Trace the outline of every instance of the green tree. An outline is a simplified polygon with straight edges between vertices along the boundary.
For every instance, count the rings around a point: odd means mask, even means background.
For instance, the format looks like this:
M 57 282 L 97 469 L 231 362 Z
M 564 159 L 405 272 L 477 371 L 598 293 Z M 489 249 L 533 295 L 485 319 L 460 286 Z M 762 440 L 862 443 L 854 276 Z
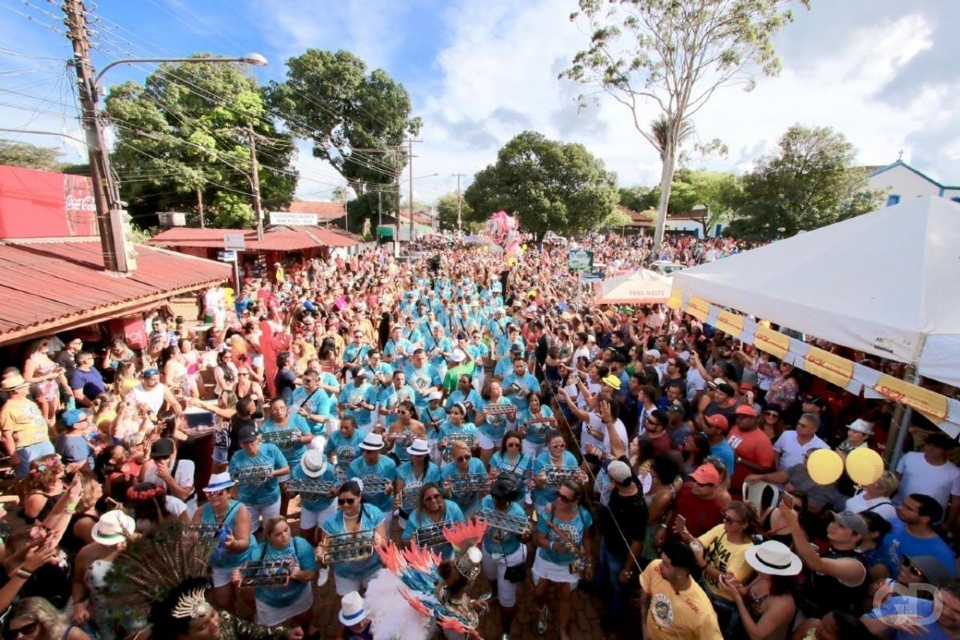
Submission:
M 459 199 L 461 225 L 465 234 L 475 234 L 483 225 L 482 221 L 476 220 L 471 207 L 462 196 L 458 198 L 457 192 L 451 192 L 440 197 L 436 206 L 438 216 L 439 226 L 442 231 L 458 231 L 458 201 Z
M 463 196 L 472 209 L 474 220 L 483 221 L 498 210 L 505 210 L 515 216 L 524 230 L 534 233 L 539 240 L 548 229 L 562 235 L 583 233 L 602 227 L 613 212 L 618 199 L 615 173 L 606 170 L 601 160 L 597 159 L 582 145 L 549 140 L 539 133 L 527 131 L 516 136 L 499 151 L 496 163 L 478 172 Z
M 800 231 L 814 229 L 868 212 L 878 207 L 883 193 L 869 190 L 867 173 L 853 167 L 857 151 L 844 136 L 828 127 L 805 127 L 795 124 L 780 138 L 778 149 L 760 160 L 755 169 L 742 177 L 742 190 L 735 204 L 738 216 L 731 224 L 730 233 L 739 236 L 764 240 L 793 235 Z
M 690 213 L 696 211 L 702 211 L 701 225 L 705 234 L 719 222 L 730 220 L 735 209 L 740 204 L 741 186 L 740 178 L 731 173 L 702 171 L 682 168 L 675 172 L 671 187 L 671 198 L 669 202 L 668 214 Z M 660 187 L 642 187 L 620 188 L 620 204 L 635 211 L 643 211 L 655 209 L 660 197 Z
M 658 246 L 663 237 L 674 170 L 679 159 L 685 131 L 694 115 L 707 103 L 718 87 L 740 82 L 747 91 L 753 87 L 753 77 L 758 70 L 767 75 L 778 75 L 780 64 L 771 39 L 781 27 L 792 20 L 791 6 L 795 0 L 651 0 L 615 2 L 604 0 L 579 0 L 579 11 L 571 15 L 571 21 L 585 21 L 590 40 L 588 48 L 576 54 L 570 67 L 561 73 L 561 77 L 578 82 L 596 93 L 605 92 L 631 111 L 635 128 L 660 153 L 663 162 L 655 242 Z M 655 103 L 661 115 L 651 130 L 640 119 L 648 100 Z M 579 97 L 585 105 L 588 93 Z M 807 7 L 809 0 L 796 0 Z M 659 137 L 657 123 L 662 125 Z
M 141 226 L 156 224 L 148 217 L 159 211 L 175 210 L 200 213 L 201 207 L 208 226 L 236 228 L 253 227 L 250 145 L 251 128 L 257 153 L 261 197 L 264 209 L 285 207 L 292 200 L 298 177 L 292 165 L 295 149 L 291 137 L 278 131 L 268 116 L 263 95 L 254 78 L 246 73 L 242 64 L 216 63 L 163 64 L 141 85 L 130 81 L 111 88 L 106 101 L 106 111 L 118 138 L 111 159 L 120 179 L 121 196 L 129 203 L 128 209 Z
M 347 205 L 352 220 L 376 220 L 379 205 L 384 213 L 395 213 L 395 199 L 384 197 L 378 202 L 377 188 L 392 185 L 406 162 L 406 153 L 402 146 L 404 138 L 417 135 L 421 126 L 420 118 L 411 118 L 412 106 L 408 91 L 380 68 L 368 73 L 366 63 L 347 51 L 334 52 L 310 49 L 301 55 L 288 60 L 286 81 L 270 83 L 268 103 L 282 116 L 293 135 L 313 141 L 313 156 L 327 161 L 339 172 L 358 197 Z
M 18 142 L 6 139 L 0 139 L 0 165 L 4 165 L 48 171 L 60 171 L 63 165 L 59 160 L 62 154 L 60 150 L 50 147 L 43 147 L 27 143 Z

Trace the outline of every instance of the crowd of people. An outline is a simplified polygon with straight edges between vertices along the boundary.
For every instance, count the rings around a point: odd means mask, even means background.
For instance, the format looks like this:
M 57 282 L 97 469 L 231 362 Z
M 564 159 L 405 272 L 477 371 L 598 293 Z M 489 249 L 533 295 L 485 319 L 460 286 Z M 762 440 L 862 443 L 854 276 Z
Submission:
M 182 318 L 150 316 L 144 348 L 132 350 L 120 337 L 94 350 L 77 335 L 50 336 L 27 347 L 22 365 L 3 369 L 0 432 L 15 476 L 18 507 L 3 541 L 0 609 L 8 609 L 2 637 L 50 639 L 176 638 L 259 637 L 318 638 L 321 607 L 339 607 L 342 638 L 375 638 L 377 602 L 362 597 L 383 566 L 374 548 L 386 542 L 425 546 L 449 559 L 454 552 L 441 534 L 445 524 L 485 521 L 480 567 L 491 598 L 472 601 L 498 621 L 499 637 L 519 633 L 518 590 L 532 581 L 538 634 L 554 627 L 562 640 L 579 637 L 571 624 L 576 590 L 604 596 L 600 619 L 605 632 L 637 637 L 621 624 L 638 607 L 644 640 L 909 637 L 960 638 L 960 594 L 953 534 L 960 511 L 960 469 L 951 461 L 956 443 L 921 417 L 914 418 L 908 452 L 872 484 L 859 487 L 845 474 L 829 485 L 816 482 L 807 462 L 814 451 L 830 448 L 843 457 L 860 448 L 882 449 L 896 409 L 890 402 L 852 396 L 665 305 L 597 306 L 577 274 L 566 269 L 567 245 L 531 245 L 516 257 L 457 243 L 414 260 L 398 261 L 385 249 L 277 265 L 246 277 L 238 292 L 214 286 L 202 295 L 202 331 Z M 169 520 L 181 520 L 195 535 L 217 537 L 201 586 L 157 595 L 156 611 L 143 620 L 116 607 L 112 573 L 131 538 L 156 536 Z M 745 248 L 733 240 L 672 239 L 655 253 L 648 243 L 598 235 L 577 239 L 611 275 L 665 258 L 689 264 L 719 259 Z M 341 602 L 325 602 L 316 594 L 330 579 Z M 212 453 L 198 443 L 212 437 Z

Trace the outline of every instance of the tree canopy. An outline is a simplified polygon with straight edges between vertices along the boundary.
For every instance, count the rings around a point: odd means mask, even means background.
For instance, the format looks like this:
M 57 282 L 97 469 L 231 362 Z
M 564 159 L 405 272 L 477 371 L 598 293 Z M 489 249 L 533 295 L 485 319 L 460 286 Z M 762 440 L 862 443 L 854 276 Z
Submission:
M 683 168 L 676 171 L 673 177 L 668 212 L 672 214 L 700 211 L 702 206 L 703 216 L 702 223 L 704 234 L 719 222 L 729 220 L 740 202 L 741 192 L 741 179 L 733 173 L 702 171 Z M 635 211 L 646 211 L 657 207 L 660 197 L 660 186 L 620 188 L 620 204 Z
M 358 220 L 375 217 L 378 209 L 378 190 L 393 183 L 406 162 L 406 152 L 401 145 L 407 136 L 415 136 L 421 128 L 421 119 L 411 117 L 412 109 L 411 99 L 405 88 L 380 68 L 368 73 L 366 64 L 353 54 L 342 50 L 335 52 L 310 49 L 301 55 L 288 60 L 286 81 L 270 83 L 268 102 L 284 120 L 294 136 L 313 141 L 313 156 L 327 161 L 338 171 L 358 196 L 348 206 L 351 218 Z M 382 197 L 383 213 L 395 213 L 395 199 Z
M 51 171 L 60 171 L 64 165 L 60 162 L 61 151 L 56 148 L 39 146 L 28 143 L 19 142 L 6 139 L 0 139 L 0 165 L 6 165 L 24 168 Z
M 496 162 L 477 173 L 463 196 L 473 211 L 473 220 L 484 221 L 495 211 L 505 210 L 516 217 L 522 229 L 534 233 L 539 240 L 548 229 L 560 234 L 580 234 L 602 227 L 612 214 L 617 203 L 616 174 L 605 169 L 602 161 L 594 157 L 583 145 L 553 141 L 539 133 L 526 131 L 513 138 L 499 151 Z
M 771 40 L 781 27 L 792 20 L 791 4 L 808 5 L 809 0 L 655 0 L 612 2 L 607 0 L 579 0 L 579 11 L 571 15 L 571 20 L 585 22 L 590 38 L 589 46 L 575 55 L 571 65 L 560 76 L 578 82 L 594 92 L 580 95 L 581 103 L 604 92 L 630 110 L 636 130 L 660 153 L 663 162 L 655 242 L 662 240 L 674 171 L 685 136 L 690 134 L 693 117 L 708 101 L 718 87 L 739 82 L 748 90 L 752 88 L 754 73 L 776 75 L 781 67 Z M 648 102 L 653 102 L 660 114 L 651 127 L 642 116 Z
M 106 101 L 106 113 L 118 136 L 111 160 L 118 175 L 122 198 L 129 203 L 128 210 L 141 226 L 149 226 L 153 221 L 142 216 L 160 211 L 197 211 L 201 200 L 209 226 L 243 228 L 255 224 L 252 206 L 250 127 L 255 138 L 263 210 L 288 206 L 296 187 L 297 174 L 291 165 L 295 150 L 291 137 L 278 131 L 267 114 L 262 91 L 239 63 L 201 63 L 163 64 L 140 85 L 131 81 L 111 88 Z
M 794 125 L 780 138 L 777 150 L 759 160 L 754 170 L 742 177 L 742 191 L 734 203 L 738 215 L 729 228 L 729 232 L 740 237 L 763 239 L 790 236 L 804 230 L 811 230 L 871 211 L 877 207 L 883 194 L 869 189 L 867 173 L 854 167 L 856 150 L 844 136 L 828 127 L 808 127 Z
M 440 197 L 436 206 L 439 226 L 442 231 L 458 231 L 458 218 L 457 214 L 458 204 L 458 196 L 456 192 L 451 192 Z M 465 198 L 460 196 L 460 216 L 463 232 L 469 234 L 475 233 L 482 227 L 483 221 L 477 220 L 472 208 Z

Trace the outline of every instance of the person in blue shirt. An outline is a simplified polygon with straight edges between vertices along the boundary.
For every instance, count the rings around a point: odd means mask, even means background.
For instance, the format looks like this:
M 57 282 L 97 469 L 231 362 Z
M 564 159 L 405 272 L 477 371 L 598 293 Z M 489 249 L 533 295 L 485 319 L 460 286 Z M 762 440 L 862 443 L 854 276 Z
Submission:
M 703 431 L 707 437 L 711 455 L 716 457 L 723 461 L 731 477 L 734 473 L 735 459 L 734 451 L 726 438 L 726 434 L 729 428 L 729 422 L 726 416 L 722 414 L 715 414 L 704 418 L 701 413 L 697 413 L 695 420 L 702 425 Z
M 527 409 L 523 411 L 518 411 L 517 420 L 517 428 L 523 439 L 523 452 L 535 459 L 544 450 L 547 436 L 551 432 L 557 428 L 552 409 L 548 405 L 543 405 L 539 393 L 532 391 L 527 395 Z
M 440 467 L 429 460 L 430 449 L 428 441 L 424 439 L 416 439 L 407 450 L 410 460 L 398 465 L 397 472 L 396 493 L 399 498 L 399 514 L 401 528 L 405 527 L 409 514 L 416 508 L 418 495 L 420 487 L 427 483 L 440 483 Z
M 418 493 L 417 507 L 410 513 L 401 536 L 402 541 L 407 543 L 418 542 L 417 531 L 443 523 L 465 522 L 465 518 L 459 506 L 454 502 L 444 498 L 436 482 L 430 482 L 421 486 Z M 450 543 L 444 542 L 441 544 L 428 547 L 434 552 L 438 553 L 445 559 L 451 558 L 453 554 L 453 548 Z M 421 535 L 419 542 L 428 543 L 427 538 L 429 534 L 426 529 Z
M 353 417 L 358 429 L 364 434 L 370 433 L 375 425 L 376 421 L 374 412 L 378 401 L 376 388 L 366 380 L 366 372 L 359 368 L 355 373 L 352 380 L 342 388 L 339 399 L 339 407 L 341 420 L 347 416 Z
M 278 434 L 284 437 L 289 437 L 292 443 L 281 450 L 290 468 L 299 464 L 300 459 L 306 450 L 306 446 L 312 442 L 313 436 L 305 419 L 300 414 L 291 414 L 283 398 L 277 397 L 270 402 L 268 419 L 263 423 L 260 430 L 261 438 L 267 442 Z M 289 499 L 284 494 L 281 504 L 281 513 L 286 513 Z M 284 476 L 278 479 L 282 483 L 286 482 L 290 477 Z
M 540 394 L 541 386 L 536 377 L 528 372 L 526 362 L 518 357 L 513 363 L 513 371 L 504 377 L 502 384 L 503 394 L 509 398 L 519 411 L 525 411 L 528 406 L 528 395 L 531 391 Z
M 474 386 L 472 377 L 468 374 L 464 373 L 459 376 L 457 387 L 446 399 L 445 407 L 448 412 L 455 403 L 462 403 L 465 407 L 467 411 L 466 418 L 468 422 L 475 422 L 477 412 L 482 406 L 482 399 L 479 392 Z
M 391 330 L 391 336 L 384 345 L 383 356 L 384 360 L 392 364 L 394 368 L 402 368 L 406 365 L 408 356 L 412 354 L 416 347 L 412 341 L 404 337 L 403 327 L 395 324 Z M 419 332 L 411 325 L 414 333 L 419 337 Z M 413 323 L 413 319 L 408 319 L 408 323 Z
M 479 506 L 481 492 L 477 490 L 470 490 L 458 484 L 461 482 L 468 482 L 472 484 L 482 479 L 486 480 L 488 474 L 485 466 L 481 460 L 474 458 L 466 444 L 455 440 L 451 447 L 452 461 L 446 464 L 441 471 L 441 476 L 444 496 L 454 501 L 461 509 L 464 515 L 468 518 L 472 517 Z
M 402 401 L 414 401 L 416 397 L 416 392 L 410 385 L 406 384 L 406 374 L 401 370 L 394 370 L 392 377 L 392 384 L 386 387 L 379 395 L 378 402 L 379 421 L 388 429 L 397 419 L 397 408 Z
M 384 446 L 384 440 L 382 434 L 368 433 L 360 445 L 362 457 L 356 459 L 350 464 L 349 471 L 350 477 L 358 478 L 363 482 L 365 498 L 369 504 L 375 506 L 382 511 L 386 532 L 390 533 L 394 507 L 395 481 L 397 477 L 396 464 L 392 459 L 382 453 Z
M 547 438 L 547 447 L 534 462 L 533 472 L 535 485 L 532 492 L 534 507 L 538 514 L 544 513 L 549 505 L 556 500 L 558 486 L 548 483 L 547 470 L 551 468 L 568 469 L 578 469 L 579 465 L 575 456 L 567 450 L 564 438 L 559 432 L 555 432 Z
M 372 348 L 364 342 L 364 334 L 360 329 L 354 330 L 353 340 L 345 346 L 342 360 L 344 370 L 355 375 L 361 369 L 367 352 Z
M 414 404 L 408 400 L 400 403 L 397 408 L 397 419 L 383 435 L 389 455 L 398 465 L 409 460 L 407 449 L 412 443 L 414 439 L 425 439 L 427 434 L 424 425 L 417 417 L 417 413 Z
M 366 362 L 363 366 L 363 370 L 366 372 L 368 381 L 377 389 L 378 393 L 390 384 L 394 368 L 389 364 L 382 361 L 382 355 L 380 349 L 370 349 L 367 353 Z
M 416 392 L 414 400 L 418 410 L 427 406 L 429 394 L 434 391 L 439 390 L 442 380 L 436 368 L 427 361 L 426 352 L 422 349 L 416 349 L 405 371 L 405 376 L 408 383 Z
M 937 601 L 908 596 L 894 596 L 889 598 L 880 606 L 872 610 L 859 620 L 874 636 L 891 638 L 895 640 L 910 640 L 918 638 L 925 640 L 956 640 L 960 635 L 960 581 L 951 580 L 939 585 L 938 592 L 939 602 L 942 606 L 938 612 Z M 902 626 L 903 621 L 911 621 L 912 627 Z
M 238 439 L 241 448 L 231 458 L 229 465 L 230 476 L 236 480 L 238 485 L 238 499 L 249 509 L 251 520 L 251 534 L 258 530 L 261 516 L 265 521 L 280 513 L 281 496 L 279 478 L 289 475 L 289 464 L 280 449 L 270 443 L 261 443 L 254 424 L 250 421 L 238 428 Z
M 313 371 L 307 371 L 302 377 L 303 385 L 293 390 L 290 408 L 291 412 L 303 418 L 306 422 L 313 437 L 326 436 L 326 424 L 335 414 L 335 401 L 330 395 L 320 388 L 319 375 Z
M 293 535 L 284 515 L 270 517 L 264 524 L 265 540 L 252 548 L 248 556 L 249 563 L 253 565 L 274 562 L 284 562 L 291 568 L 288 582 L 279 585 L 259 586 L 254 589 L 257 622 L 262 625 L 273 626 L 286 623 L 302 627 L 306 633 L 315 633 L 312 623 L 312 610 L 313 600 L 312 583 L 318 575 L 318 568 L 313 547 L 304 539 Z
M 428 405 L 422 412 L 418 412 L 418 418 L 424 425 L 428 439 L 432 439 L 435 443 L 439 438 L 439 432 L 440 426 L 447 420 L 447 412 L 442 406 L 443 395 L 440 391 L 435 391 L 428 396 Z
M 933 524 L 941 521 L 943 516 L 943 507 L 933 498 L 923 494 L 909 494 L 897 509 L 898 518 L 891 523 L 893 530 L 884 537 L 882 544 L 885 564 L 891 576 L 896 576 L 904 557 L 931 556 L 940 561 L 947 569 L 951 578 L 957 578 L 957 571 L 955 557 L 949 546 L 939 536 L 933 528 Z
M 449 462 L 452 458 L 451 447 L 454 441 L 464 442 L 469 450 L 475 450 L 478 446 L 479 431 L 473 423 L 465 422 L 466 407 L 461 403 L 455 403 L 449 410 L 447 419 L 441 426 L 438 435 L 439 439 L 436 446 L 440 459 L 445 462 Z
M 329 464 L 323 452 L 317 449 L 310 448 L 303 456 L 298 464 L 291 469 L 291 481 L 305 481 L 326 482 L 332 485 L 327 493 L 298 492 L 301 498 L 300 529 L 300 535 L 314 546 L 319 542 L 317 535 L 319 526 L 334 515 L 337 506 L 334 497 L 336 493 L 337 479 L 333 466 Z
M 498 600 L 501 611 L 502 634 L 509 636 L 515 614 L 516 597 L 519 584 L 524 580 L 508 579 L 507 569 L 512 566 L 514 571 L 526 564 L 526 544 L 530 539 L 532 534 L 527 516 L 518 500 L 524 487 L 515 477 L 503 474 L 497 477 L 491 486 L 490 493 L 481 500 L 480 512 L 496 512 L 512 518 L 518 522 L 524 520 L 528 521 L 527 527 L 522 534 L 488 526 L 481 545 L 482 557 L 482 570 L 492 585 L 494 594 Z
M 340 487 L 337 498 L 338 512 L 322 525 L 322 539 L 318 551 L 320 562 L 325 564 L 329 558 L 330 545 L 338 536 L 348 533 L 370 540 L 371 545 L 381 544 L 388 539 L 383 512 L 375 506 L 364 501 L 363 482 L 352 478 Z M 368 557 L 357 560 L 336 562 L 333 567 L 337 595 L 343 596 L 351 592 L 365 589 L 382 566 L 380 556 L 371 548 L 372 553 Z
M 417 328 L 416 321 L 413 317 L 407 317 L 404 322 L 404 327 L 401 333 L 403 339 L 409 342 L 409 343 L 412 348 L 407 353 L 412 353 L 413 348 L 419 347 L 423 347 L 423 336 L 420 330 Z
M 516 418 L 516 407 L 503 393 L 501 383 L 495 380 L 490 380 L 482 396 L 483 402 L 479 409 L 477 420 L 479 431 L 479 444 L 484 465 L 488 463 L 497 445 Z M 508 407 L 510 411 L 491 410 L 490 407 Z
M 557 491 L 557 498 L 541 516 L 537 524 L 535 561 L 531 570 L 535 584 L 534 596 L 538 607 L 538 631 L 545 630 L 548 612 L 546 600 L 549 584 L 557 584 L 558 602 L 557 607 L 558 615 L 557 622 L 562 638 L 569 637 L 569 625 L 572 608 L 572 592 L 581 578 L 591 582 L 595 568 L 593 562 L 595 556 L 592 538 L 589 534 L 593 523 L 589 510 L 581 504 L 582 492 L 581 485 L 573 480 L 563 480 Z M 581 570 L 573 571 L 573 561 L 584 562 Z
M 361 455 L 360 448 L 364 435 L 357 430 L 355 419 L 351 416 L 345 416 L 340 422 L 340 428 L 331 433 L 324 448 L 324 453 L 330 462 L 336 463 L 335 473 L 341 482 L 345 481 L 348 477 L 349 467 L 351 463 Z
M 424 339 L 426 352 L 429 356 L 429 363 L 440 372 L 439 376 L 441 380 L 445 373 L 447 364 L 446 359 L 447 355 L 451 353 L 453 349 L 453 344 L 450 338 L 444 334 L 444 325 L 437 323 L 431 326 L 431 334 Z

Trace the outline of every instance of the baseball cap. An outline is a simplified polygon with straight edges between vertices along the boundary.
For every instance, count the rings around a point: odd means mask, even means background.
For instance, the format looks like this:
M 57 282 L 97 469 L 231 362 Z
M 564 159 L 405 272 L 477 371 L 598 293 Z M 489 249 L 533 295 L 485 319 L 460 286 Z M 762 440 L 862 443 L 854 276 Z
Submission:
M 608 475 L 614 482 L 621 483 L 625 482 L 628 478 L 632 477 L 633 474 L 629 466 L 624 462 L 620 460 L 615 460 L 610 462 L 606 469 Z
M 712 426 L 726 432 L 729 428 L 729 421 L 725 415 L 718 413 L 706 417 L 704 421 L 708 423 Z
M 659 350 L 657 349 L 651 349 L 644 351 L 643 355 L 646 356 L 650 356 L 655 358 L 659 358 L 661 355 Z
M 950 573 L 938 559 L 932 556 L 903 556 L 903 562 L 921 571 L 926 581 L 936 586 L 950 579 Z
M 744 404 L 738 405 L 735 411 L 735 415 L 740 416 L 748 416 L 755 417 L 759 415 L 752 405 Z
M 88 415 L 84 411 L 77 409 L 74 409 L 63 412 L 61 419 L 65 427 L 70 428 L 88 419 Z
M 523 348 L 520 345 L 516 344 L 512 344 L 509 349 L 511 353 L 519 354 L 523 352 Z
M 238 440 L 241 444 L 255 441 L 258 436 L 256 426 L 252 423 L 241 426 L 238 430 Z
M 705 484 L 718 485 L 721 479 L 719 473 L 713 465 L 709 464 L 703 464 L 698 467 L 691 473 L 690 477 L 696 482 L 700 484 Z
M 869 529 L 865 519 L 859 515 L 849 511 L 833 512 L 834 521 L 838 524 L 853 531 L 861 536 L 868 536 Z
M 167 458 L 173 455 L 174 451 L 174 444 L 172 440 L 168 438 L 163 438 L 153 443 L 151 447 L 150 454 L 151 458 Z

